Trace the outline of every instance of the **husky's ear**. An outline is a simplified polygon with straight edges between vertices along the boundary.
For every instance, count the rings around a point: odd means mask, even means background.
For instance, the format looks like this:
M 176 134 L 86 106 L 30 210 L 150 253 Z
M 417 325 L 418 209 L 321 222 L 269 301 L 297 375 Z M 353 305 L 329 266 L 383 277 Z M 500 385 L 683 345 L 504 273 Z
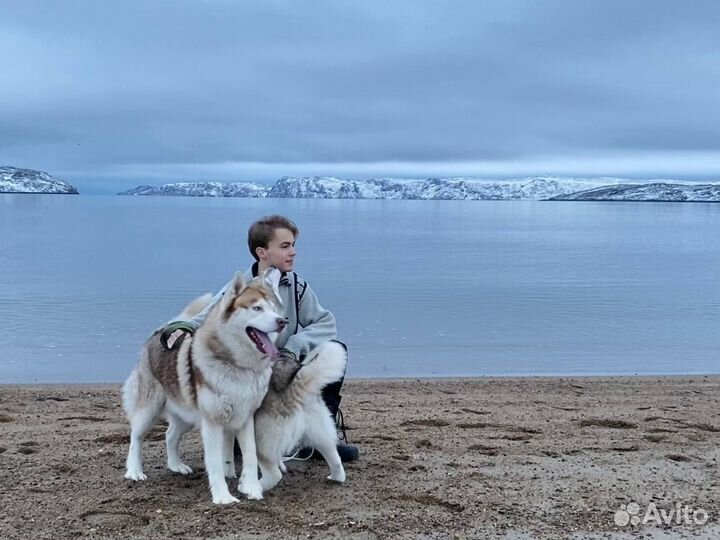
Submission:
M 231 287 L 233 295 L 237 296 L 245 289 L 246 285 L 242 272 L 238 271 L 235 274 Z
M 279 292 L 279 283 L 281 278 L 281 274 L 280 270 L 275 267 L 268 267 L 264 272 L 262 277 L 265 283 L 266 283 L 270 286 L 273 293 L 278 304 L 282 307 L 282 303 Z
M 222 297 L 221 302 L 223 313 L 241 293 L 245 289 L 246 285 L 242 272 L 236 272 L 234 278 L 228 285 Z

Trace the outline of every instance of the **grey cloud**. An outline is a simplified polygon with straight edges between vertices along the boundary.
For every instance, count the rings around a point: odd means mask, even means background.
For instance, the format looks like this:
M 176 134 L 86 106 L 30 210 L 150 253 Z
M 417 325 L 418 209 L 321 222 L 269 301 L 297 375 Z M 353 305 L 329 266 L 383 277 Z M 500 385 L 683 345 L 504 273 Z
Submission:
M 570 0 L 534 2 L 253 2 L 9 2 L 0 21 L 0 52 L 5 60 L 5 83 L 0 89 L 0 163 L 69 172 L 86 182 L 114 170 L 132 170 L 134 176 L 112 177 L 120 189 L 141 179 L 142 165 L 158 172 L 186 163 L 211 172 L 217 163 L 276 163 L 279 174 L 283 163 L 369 164 L 384 162 L 408 162 L 408 172 L 419 163 L 462 162 L 519 162 L 559 155 L 568 159 L 590 153 L 720 150 L 718 40 L 714 26 L 720 12 L 717 2 L 576 2 Z

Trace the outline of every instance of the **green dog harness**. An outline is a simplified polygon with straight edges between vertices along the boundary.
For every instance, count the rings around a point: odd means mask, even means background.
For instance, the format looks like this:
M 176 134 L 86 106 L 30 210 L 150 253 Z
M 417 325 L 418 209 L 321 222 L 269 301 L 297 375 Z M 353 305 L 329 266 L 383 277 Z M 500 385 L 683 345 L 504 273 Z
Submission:
M 168 347 L 167 341 L 171 334 L 178 330 L 182 330 L 192 335 L 195 331 L 195 327 L 191 324 L 187 322 L 183 321 L 176 321 L 167 325 L 162 332 L 160 338 L 161 343 L 166 350 L 171 350 L 171 347 Z

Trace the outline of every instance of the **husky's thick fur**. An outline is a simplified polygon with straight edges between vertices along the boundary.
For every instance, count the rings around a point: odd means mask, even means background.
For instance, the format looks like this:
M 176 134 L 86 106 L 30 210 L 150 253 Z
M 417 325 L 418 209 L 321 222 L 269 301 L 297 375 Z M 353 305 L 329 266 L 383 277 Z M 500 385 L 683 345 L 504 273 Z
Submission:
M 277 269 L 269 269 L 264 275 L 246 283 L 239 273 L 198 331 L 168 352 L 160 342 L 160 329 L 147 340 L 138 364 L 123 386 L 123 405 L 131 426 L 131 438 L 125 477 L 134 480 L 146 480 L 142 465 L 141 450 L 144 437 L 160 416 L 164 416 L 169 424 L 166 434 L 168 468 L 184 475 L 193 471 L 181 461 L 177 450 L 181 437 L 195 425 L 201 428 L 205 465 L 208 474 L 213 503 L 220 504 L 237 502 L 228 489 L 225 477 L 236 478 L 232 451 L 236 437 L 244 458 L 238 490 L 251 499 L 262 499 L 262 490 L 258 477 L 254 415 L 266 395 L 272 372 L 272 361 L 277 352 L 272 341 L 285 325 L 276 291 L 280 275 Z M 191 316 L 209 300 L 205 297 L 192 303 L 180 318 Z
M 328 409 L 321 397 L 321 391 L 324 386 L 340 379 L 345 372 L 347 357 L 345 346 L 337 341 L 329 341 L 312 350 L 301 363 L 291 359 L 279 359 L 274 365 L 268 392 L 255 415 L 256 446 L 262 475 L 261 484 L 263 491 L 270 489 L 278 483 L 285 471 L 281 458 L 300 444 L 313 448 L 321 453 L 330 468 L 328 479 L 338 482 L 345 482 L 345 472 L 338 454 L 336 427 Z

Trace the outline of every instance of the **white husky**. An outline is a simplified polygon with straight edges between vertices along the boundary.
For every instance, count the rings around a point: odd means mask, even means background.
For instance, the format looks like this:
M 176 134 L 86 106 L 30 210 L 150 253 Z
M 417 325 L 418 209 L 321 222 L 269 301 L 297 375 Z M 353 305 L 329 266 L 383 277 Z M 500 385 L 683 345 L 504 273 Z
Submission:
M 166 435 L 168 469 L 187 475 L 193 471 L 181 461 L 177 450 L 181 437 L 194 426 L 200 426 L 204 450 L 204 457 L 213 503 L 225 504 L 239 501 L 229 492 L 225 477 L 236 478 L 232 449 L 236 437 L 244 458 L 238 490 L 250 499 L 262 499 L 262 489 L 259 482 L 255 437 L 254 415 L 266 394 L 272 371 L 272 361 L 278 352 L 273 343 L 276 333 L 283 329 L 285 322 L 276 290 L 281 275 L 277 269 L 269 269 L 261 276 L 246 284 L 240 272 L 197 332 L 169 351 L 160 344 L 160 329 L 147 340 L 137 365 L 123 386 L 123 405 L 131 426 L 131 437 L 125 477 L 132 480 L 144 480 L 141 452 L 144 437 L 162 414 L 169 422 Z M 207 301 L 206 297 L 191 304 L 181 318 L 191 315 Z
M 272 488 L 279 482 L 285 469 L 281 458 L 299 444 L 311 447 L 320 452 L 330 467 L 328 479 L 338 482 L 345 482 L 345 473 L 337 449 L 338 440 L 335 425 L 326 406 L 321 397 L 321 391 L 324 386 L 340 379 L 344 374 L 347 361 L 347 354 L 344 345 L 333 340 L 318 346 L 301 362 L 282 358 L 275 362 L 267 395 L 255 415 L 256 446 L 262 475 L 261 484 L 264 491 Z

